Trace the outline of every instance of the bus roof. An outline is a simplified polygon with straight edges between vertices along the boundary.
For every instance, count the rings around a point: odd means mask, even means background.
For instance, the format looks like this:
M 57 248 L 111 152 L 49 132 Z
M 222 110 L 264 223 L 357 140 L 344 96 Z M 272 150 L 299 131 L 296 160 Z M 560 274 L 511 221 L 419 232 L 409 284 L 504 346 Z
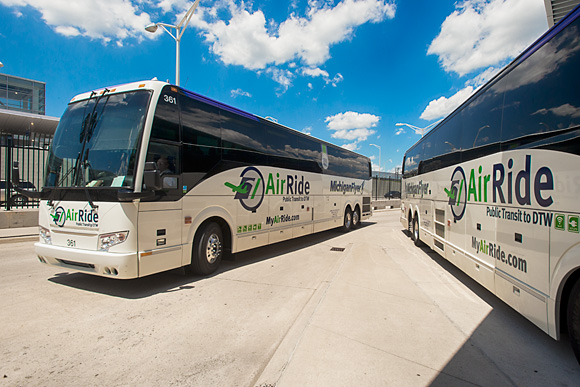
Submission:
M 366 157 L 360 154 L 318 138 L 304 133 L 297 130 L 262 117 L 255 115 L 202 95 L 171 84 L 166 82 L 160 81 L 155 78 L 151 80 L 136 82 L 107 87 L 93 91 L 82 93 L 77 95 L 71 99 L 70 103 L 81 101 L 103 94 L 106 89 L 108 93 L 118 93 L 132 91 L 140 89 L 149 90 L 160 91 L 166 86 L 172 86 L 180 89 L 183 93 L 192 98 L 202 102 L 244 117 L 270 125 L 275 126 L 292 131 L 307 138 L 314 139 L 332 147 L 340 148 L 348 152 L 361 156 Z

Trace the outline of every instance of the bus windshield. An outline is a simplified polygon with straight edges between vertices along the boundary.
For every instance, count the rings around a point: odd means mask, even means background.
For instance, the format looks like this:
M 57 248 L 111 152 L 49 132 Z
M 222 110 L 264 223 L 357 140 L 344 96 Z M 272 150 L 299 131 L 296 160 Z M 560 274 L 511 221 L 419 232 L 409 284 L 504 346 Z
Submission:
M 48 167 L 45 184 L 48 187 L 124 187 L 132 188 L 139 140 L 144 125 L 151 93 L 144 90 L 131 92 L 105 95 L 69 104 L 58 125 L 48 158 Z

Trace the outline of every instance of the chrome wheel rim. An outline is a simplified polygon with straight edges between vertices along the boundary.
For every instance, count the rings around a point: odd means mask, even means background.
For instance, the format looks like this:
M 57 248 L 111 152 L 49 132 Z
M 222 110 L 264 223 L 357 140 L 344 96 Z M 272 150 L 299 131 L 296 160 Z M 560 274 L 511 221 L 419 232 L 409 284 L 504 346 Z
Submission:
M 218 235 L 214 233 L 209 236 L 207 245 L 206 250 L 206 258 L 208 263 L 213 264 L 219 257 L 221 253 L 222 245 L 221 247 L 221 242 Z
M 359 216 L 358 211 L 355 211 L 353 214 L 353 223 L 354 225 L 358 225 L 358 224 L 360 220 Z
M 345 226 L 346 228 L 350 228 L 351 227 L 352 217 L 350 213 L 348 211 L 345 216 Z

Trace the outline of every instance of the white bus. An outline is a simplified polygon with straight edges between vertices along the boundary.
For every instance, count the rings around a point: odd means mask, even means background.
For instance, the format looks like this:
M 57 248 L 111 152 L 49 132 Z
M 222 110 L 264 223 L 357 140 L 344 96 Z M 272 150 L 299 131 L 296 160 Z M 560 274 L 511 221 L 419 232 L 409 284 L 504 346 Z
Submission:
M 579 232 L 580 200 L 580 7 L 552 28 L 407 151 L 403 160 L 403 188 L 401 208 L 401 222 L 408 230 L 417 245 L 423 243 L 455 265 L 555 339 L 559 339 L 562 332 L 567 331 L 576 356 L 580 360 L 580 236 Z
M 350 231 L 371 216 L 371 170 L 368 158 L 167 83 L 152 80 L 118 86 L 79 95 L 73 98 L 60 121 L 49 152 L 45 184 L 38 196 L 41 200 L 39 212 L 40 240 L 34 246 L 40 262 L 86 273 L 122 279 L 141 277 L 179 267 L 204 276 L 214 272 L 225 255 L 337 227 Z

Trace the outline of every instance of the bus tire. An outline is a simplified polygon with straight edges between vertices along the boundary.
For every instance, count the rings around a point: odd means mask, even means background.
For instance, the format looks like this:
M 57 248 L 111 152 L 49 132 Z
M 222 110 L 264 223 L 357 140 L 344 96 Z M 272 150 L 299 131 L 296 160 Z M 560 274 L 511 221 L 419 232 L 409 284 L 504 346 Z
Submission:
M 348 207 L 345 211 L 344 217 L 343 220 L 343 224 L 341 229 L 343 232 L 347 232 L 351 230 L 352 228 L 352 212 L 350 209 L 350 207 Z
M 417 245 L 418 247 L 422 245 L 422 243 L 420 239 L 419 226 L 419 221 L 418 216 L 413 217 L 412 232 L 412 238 L 416 247 Z
M 567 316 L 567 321 L 568 333 L 572 347 L 573 351 L 578 362 L 580 365 L 580 280 L 577 280 L 570 294 L 568 303 Z
M 352 214 L 352 229 L 354 229 L 359 228 L 361 224 L 361 220 L 360 211 L 358 207 L 359 206 L 357 206 Z
M 223 243 L 224 240 L 222 231 L 220 227 L 217 223 L 212 222 L 204 226 L 196 235 L 192 249 L 192 258 L 191 263 L 188 269 L 192 274 L 207 275 L 211 274 L 216 271 L 221 261 L 224 254 Z

